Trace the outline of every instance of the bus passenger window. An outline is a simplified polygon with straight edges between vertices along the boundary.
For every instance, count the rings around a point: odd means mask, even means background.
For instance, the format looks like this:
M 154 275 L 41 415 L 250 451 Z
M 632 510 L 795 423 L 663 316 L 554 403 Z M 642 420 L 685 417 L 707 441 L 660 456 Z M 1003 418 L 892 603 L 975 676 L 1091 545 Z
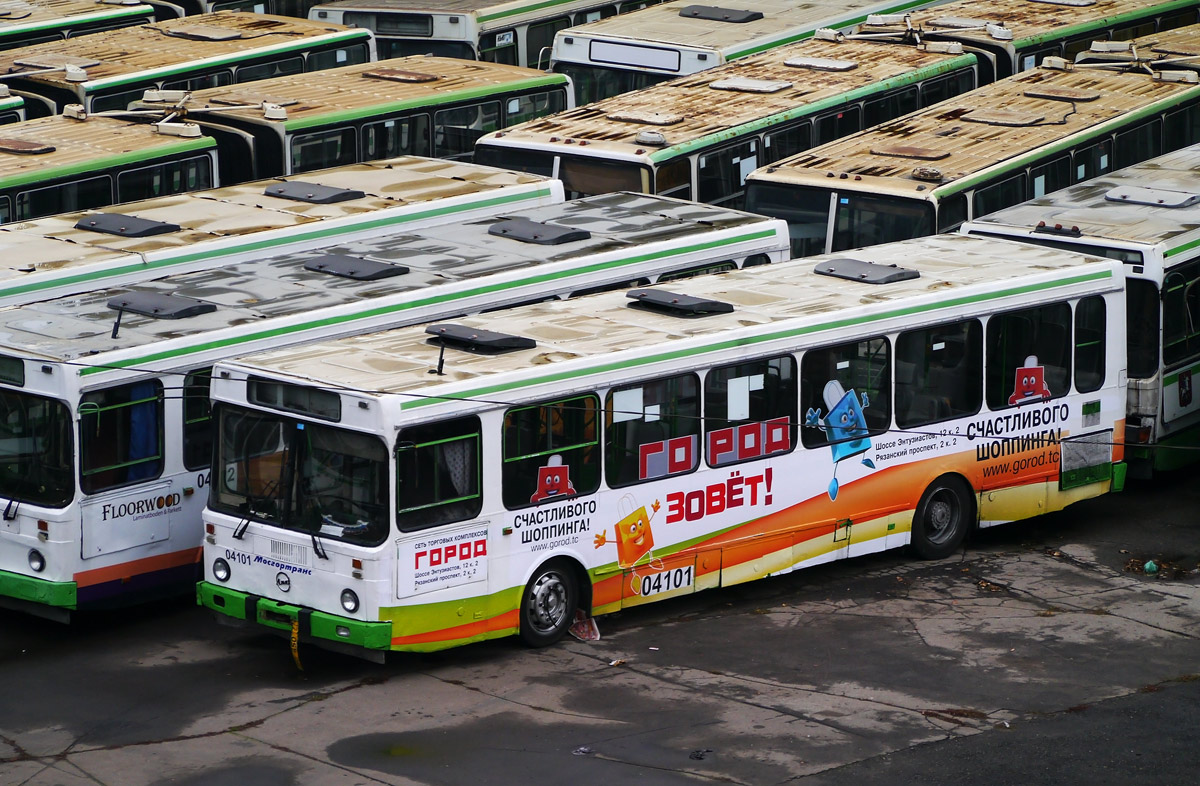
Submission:
M 480 60 L 482 61 L 513 65 L 518 65 L 518 54 L 516 36 L 516 31 L 512 29 L 481 35 L 479 41 Z
M 605 468 L 608 486 L 615 488 L 693 471 L 698 466 L 699 456 L 700 413 L 699 382 L 695 374 L 685 374 L 612 390 L 605 399 Z
M 368 161 L 404 155 L 429 155 L 429 115 L 422 114 L 414 116 L 364 124 L 362 129 L 363 149 L 362 161 Z
M 186 79 L 163 83 L 163 90 L 174 90 L 193 91 L 211 87 L 218 87 L 233 84 L 233 72 L 227 68 L 222 70 Z
M 145 380 L 84 394 L 80 404 L 81 464 L 81 489 L 87 493 L 93 493 L 159 477 L 163 469 L 162 446 L 162 384 L 157 380 Z
M 343 128 L 309 134 L 297 135 L 291 140 L 291 173 L 297 173 L 356 163 L 355 128 Z
M 1076 307 L 1074 363 L 1076 389 L 1080 392 L 1089 392 L 1097 390 L 1103 385 L 1105 374 L 1106 320 L 1105 301 L 1100 297 L 1088 297 L 1080 300 Z
M 212 187 L 212 168 L 211 159 L 206 156 L 196 158 L 167 162 L 151 166 L 119 173 L 117 177 L 117 202 L 128 202 Z
M 1192 7 L 1182 12 L 1172 15 L 1165 15 L 1159 19 L 1158 30 L 1159 32 L 1178 28 L 1195 24 L 1198 20 L 1197 14 L 1197 10 Z
M 58 213 L 111 205 L 115 202 L 111 176 L 101 176 L 53 185 L 21 192 L 16 195 L 16 213 L 15 220 L 26 220 Z
M 560 89 L 515 97 L 507 101 L 505 123 L 506 127 L 562 111 L 566 108 L 566 90 Z
M 1091 146 L 1074 152 L 1073 159 L 1073 182 L 1078 183 L 1108 172 L 1113 169 L 1112 140 L 1104 139 Z
M 1159 291 L 1153 282 L 1131 277 L 1126 279 L 1127 361 L 1129 378 L 1142 379 L 1153 377 L 1158 371 L 1160 325 L 1160 306 Z M 1164 363 L 1170 363 L 1166 358 L 1164 349 Z
M 397 524 L 402 531 L 410 531 L 475 518 L 482 508 L 481 474 L 481 428 L 478 418 L 472 416 L 406 428 L 399 433 L 396 449 L 397 473 Z
M 475 142 L 484 135 L 500 128 L 500 102 L 491 101 L 479 104 L 437 111 L 434 116 L 434 157 L 469 160 L 474 150 Z
M 845 443 L 848 447 L 835 449 L 835 455 L 845 450 L 853 450 L 869 436 L 885 432 L 891 423 L 890 362 L 889 344 L 885 338 L 874 338 L 806 352 L 801 364 L 800 410 L 803 414 L 801 440 L 805 447 L 813 448 L 836 443 Z M 844 458 L 855 453 L 845 453 Z
M 986 393 L 988 407 L 995 410 L 1063 396 L 1070 391 L 1071 337 L 1071 309 L 1067 303 L 1056 303 L 1043 306 L 995 315 L 990 318 L 987 325 Z
M 352 46 L 344 47 L 331 50 L 308 53 L 305 63 L 305 70 L 309 72 L 369 62 L 369 51 L 366 43 Z
M 1116 168 L 1120 169 L 1162 154 L 1162 122 L 1158 118 L 1129 130 L 1117 133 L 1116 138 Z
M 811 147 L 811 126 L 809 122 L 805 121 L 767 133 L 764 138 L 764 165 L 787 157 Z
M 594 492 L 599 487 L 601 458 L 599 448 L 598 418 L 599 402 L 595 395 L 589 394 L 532 406 L 511 408 L 505 412 L 502 435 L 502 498 L 506 508 L 515 509 Z
M 967 220 L 967 203 L 966 194 L 960 194 L 949 195 L 939 202 L 937 209 L 937 232 L 942 233 L 955 230 Z
M 1168 273 L 1164 278 L 1162 290 L 1163 358 L 1164 365 L 1171 365 L 1200 354 L 1200 264 L 1194 264 Z
M 1126 41 L 1144 36 L 1153 34 L 1155 32 L 1155 25 L 1153 20 L 1148 20 L 1116 28 L 1111 33 L 1111 39 L 1115 41 Z M 1075 51 L 1082 51 L 1090 47 L 1090 43 Z M 1194 12 L 1191 19 L 1187 24 L 1194 22 Z
M 973 195 L 973 217 L 980 217 L 1009 206 L 1017 204 L 1027 199 L 1026 177 L 1023 173 L 1003 181 L 978 188 Z
M 242 83 L 304 72 L 304 62 L 302 57 L 293 57 L 273 61 L 242 66 L 235 69 L 235 82 Z
M 1200 105 L 1195 105 L 1171 113 L 1165 116 L 1164 137 L 1170 150 L 1175 150 L 1195 143 L 1200 142 Z
M 914 428 L 979 412 L 983 397 L 983 365 L 982 326 L 978 320 L 971 320 L 901 333 L 896 341 L 895 382 L 895 401 L 896 423 L 900 428 Z
M 1070 185 L 1070 177 L 1071 163 L 1068 155 L 1040 166 L 1032 167 L 1030 171 L 1030 180 L 1032 187 L 1032 197 L 1036 198 Z
M 824 144 L 845 137 L 862 129 L 861 109 L 856 105 L 847 107 L 838 112 L 829 114 L 815 119 L 813 123 L 815 129 L 814 138 L 814 146 Z
M 141 101 L 145 92 L 145 88 L 113 93 L 97 95 L 90 102 L 89 111 L 93 113 L 116 111 L 123 111 L 129 108 L 130 104 Z
M 564 16 L 558 18 L 529 25 L 526 32 L 526 66 L 543 70 L 549 67 L 551 46 L 556 32 L 572 26 L 569 17 Z
M 864 127 L 868 128 L 917 110 L 920 106 L 919 94 L 917 86 L 910 86 L 864 102 Z M 944 78 L 936 81 L 947 82 Z
M 184 377 L 183 398 L 183 428 L 182 438 L 184 467 L 189 470 L 197 470 L 206 468 L 211 464 L 212 444 L 212 434 L 211 411 L 209 395 L 211 380 L 211 367 L 189 373 Z
M 746 177 L 759 166 L 757 138 L 741 144 L 703 153 L 698 157 L 697 178 L 697 199 L 701 202 L 738 209 L 742 206 Z
M 798 394 L 795 359 L 789 354 L 776 357 L 717 368 L 709 372 L 705 381 L 705 437 L 707 462 L 711 466 L 722 466 L 790 452 L 796 445 Z
M 659 166 L 655 174 L 655 193 L 664 196 L 687 200 L 691 200 L 691 159 L 685 156 Z
M 12 203 L 9 196 L 0 197 L 0 223 L 5 223 L 13 220 L 12 213 Z

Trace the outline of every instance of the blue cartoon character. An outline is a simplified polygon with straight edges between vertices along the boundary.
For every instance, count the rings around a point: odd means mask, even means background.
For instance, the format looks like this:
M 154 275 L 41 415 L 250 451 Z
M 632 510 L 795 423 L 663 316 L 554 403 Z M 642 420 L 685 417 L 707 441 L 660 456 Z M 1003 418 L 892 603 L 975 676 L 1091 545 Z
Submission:
M 872 446 L 863 409 L 869 406 L 868 394 L 863 392 L 861 404 L 854 389 L 846 391 L 837 379 L 827 382 L 823 390 L 824 402 L 830 414 L 822 419 L 820 408 L 806 410 L 805 425 L 820 428 L 831 443 L 834 465 L 834 476 L 828 487 L 828 494 L 831 500 L 837 497 L 839 485 L 836 476 L 838 463 L 844 459 L 864 453 Z M 875 464 L 868 458 L 862 458 L 862 464 L 874 470 Z

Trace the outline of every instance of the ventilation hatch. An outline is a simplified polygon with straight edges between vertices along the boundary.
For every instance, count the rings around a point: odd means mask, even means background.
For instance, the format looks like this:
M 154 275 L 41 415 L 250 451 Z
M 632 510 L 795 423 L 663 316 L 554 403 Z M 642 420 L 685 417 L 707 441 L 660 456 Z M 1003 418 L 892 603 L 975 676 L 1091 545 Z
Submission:
M 76 229 L 94 231 L 129 238 L 142 238 L 180 231 L 180 225 L 116 213 L 98 213 L 79 219 L 75 225 Z
M 708 86 L 712 89 L 760 94 L 775 93 L 792 87 L 792 82 L 780 80 L 769 80 L 739 77 L 715 80 Z
M 264 191 L 265 195 L 314 204 L 329 204 L 358 199 L 366 197 L 363 191 L 300 181 L 288 181 L 276 185 L 268 186 Z
M 741 24 L 759 20 L 764 18 L 763 12 L 747 9 L 732 9 L 715 6 L 691 5 L 679 10 L 679 17 L 703 19 L 703 20 Z
M 61 69 L 67 66 L 73 66 L 85 69 L 99 65 L 101 61 L 96 59 L 79 57 L 53 52 L 47 52 L 22 56 L 13 61 L 15 65 L 38 69 Z
M 877 155 L 926 160 L 940 160 L 950 156 L 949 151 L 945 151 L 922 147 L 894 145 L 870 148 L 870 154 Z
M 10 138 L 0 138 L 0 152 L 24 155 L 38 155 L 56 151 L 56 147 L 52 145 L 26 140 Z
M 107 303 L 108 307 L 118 311 L 126 311 L 158 319 L 181 319 L 216 311 L 216 306 L 196 299 L 167 293 L 136 291 L 131 291 L 111 298 Z
M 828 72 L 843 72 L 852 70 L 858 67 L 859 63 L 855 61 L 814 57 L 791 57 L 784 61 L 785 66 L 797 68 L 804 68 L 812 70 Z
M 886 265 L 850 258 L 836 258 L 816 264 L 815 270 L 817 274 L 848 280 L 871 284 L 887 284 L 919 278 L 919 272 L 912 269 L 902 268 L 894 264 Z
M 540 245 L 555 245 L 586 240 L 591 237 L 591 233 L 587 230 L 534 221 L 523 218 L 501 220 L 492 224 L 488 230 L 489 234 L 508 238 L 522 242 Z
M 321 255 L 306 262 L 304 266 L 306 270 L 323 273 L 359 281 L 373 281 L 405 274 L 409 272 L 409 267 L 364 258 L 341 255 Z
M 1098 99 L 1100 95 L 1099 91 L 1060 87 L 1045 86 L 1028 89 L 1024 91 L 1024 95 L 1031 98 L 1073 102 L 1090 102 Z
M 426 83 L 440 80 L 439 76 L 432 74 L 393 68 L 378 68 L 362 72 L 363 77 L 397 82 L 412 83 Z
M 242 31 L 211 25 L 190 25 L 170 28 L 158 28 L 165 36 L 193 40 L 212 41 L 214 42 L 236 40 L 243 37 Z
M 1029 2 L 1071 7 L 1087 7 L 1095 5 L 1095 0 L 1029 0 Z
M 443 345 L 454 345 L 468 350 L 488 352 L 501 352 L 535 348 L 537 345 L 535 340 L 531 338 L 480 329 L 454 323 L 442 323 L 427 327 L 425 333 L 436 337 Z
M 1030 126 L 1044 121 L 1044 115 L 1003 109 L 975 109 L 961 116 L 964 121 L 998 126 L 1015 127 Z
M 684 116 L 677 113 L 650 112 L 634 110 L 626 110 L 611 113 L 607 115 L 608 119 L 618 122 L 631 122 L 649 125 L 664 126 L 677 124 L 683 121 Z
M 659 289 L 635 289 L 627 292 L 625 296 L 640 305 L 682 316 L 702 316 L 720 313 L 730 313 L 734 311 L 733 305 L 726 302 L 692 296 Z
M 1127 203 L 1160 207 L 1176 208 L 1189 207 L 1200 203 L 1200 193 L 1176 191 L 1167 189 L 1148 187 L 1120 187 L 1109 190 L 1104 196 L 1107 201 Z

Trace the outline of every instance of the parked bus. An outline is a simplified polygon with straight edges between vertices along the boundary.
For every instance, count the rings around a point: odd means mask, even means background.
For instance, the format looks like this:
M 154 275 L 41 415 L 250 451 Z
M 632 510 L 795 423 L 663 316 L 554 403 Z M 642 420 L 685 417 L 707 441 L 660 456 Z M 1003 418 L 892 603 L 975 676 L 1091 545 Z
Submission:
M 466 2 L 462 0 L 334 0 L 315 5 L 308 14 L 310 19 L 360 27 L 370 30 L 376 35 L 381 59 L 426 54 L 539 68 L 548 67 L 550 48 L 556 32 L 570 26 L 645 7 L 659 0 L 552 0 L 540 2 L 513 0 L 506 2 Z
M 1180 468 L 1200 460 L 1200 395 L 1194 391 L 1200 380 L 1200 146 L 1192 146 L 974 220 L 963 227 L 963 233 L 996 237 L 1117 259 L 1124 264 L 1127 281 L 1127 374 L 1129 381 L 1126 433 L 1126 457 L 1132 477 L 1147 478 L 1155 472 Z
M 100 3 L 95 0 L 21 0 L 19 7 L 0 21 L 0 51 L 42 42 L 77 38 L 91 33 L 150 22 L 155 18 L 155 10 L 150 5 L 137 2 Z
M 753 0 L 730 7 L 698 5 L 688 0 L 673 0 L 641 10 L 561 30 L 555 35 L 550 60 L 550 69 L 570 76 L 574 82 L 577 104 L 581 105 L 722 65 L 727 62 L 810 38 L 818 29 L 851 27 L 871 14 L 902 11 L 926 4 L 928 0 Z
M 184 102 L 169 94 L 163 100 L 167 110 L 196 121 L 220 146 L 222 182 L 277 176 L 402 155 L 421 155 L 469 161 L 475 142 L 482 134 L 572 106 L 569 78 L 513 66 L 436 57 L 415 56 L 265 80 L 249 85 L 197 90 Z M 138 105 L 152 110 L 153 103 Z
M 193 90 L 373 61 L 373 42 L 370 32 L 298 19 L 233 12 L 220 12 L 95 33 L 89 36 L 27 46 L 0 53 L 0 74 L 12 92 L 27 99 L 29 117 L 57 114 L 68 104 L 80 104 L 88 113 L 124 109 L 141 98 L 146 89 Z
M 234 355 L 461 314 L 594 289 L 785 259 L 787 240 L 784 223 L 754 215 L 644 195 L 619 194 L 510 212 L 498 206 L 493 217 L 345 242 L 283 254 L 260 253 L 235 265 L 222 265 L 0 309 L 0 507 L 0 603 L 60 619 L 74 611 L 137 598 L 144 591 L 195 588 L 202 541 L 201 521 L 212 453 L 208 390 L 212 363 Z
M 1190 70 L 1200 72 L 1200 24 L 1172 29 L 1126 41 L 1096 41 L 1088 48 L 1075 55 L 1075 63 L 1081 67 L 1102 67 L 1112 70 Z
M 281 178 L 136 202 L 105 210 L 67 213 L 30 221 L 0 225 L 0 244 L 7 250 L 9 262 L 0 264 L 0 307 L 95 290 L 101 286 L 130 283 L 217 266 L 232 266 L 268 253 L 274 255 L 360 240 L 446 223 L 494 215 L 497 211 L 535 207 L 564 201 L 560 182 L 525 174 L 435 159 L 405 157 L 307 173 L 301 178 Z
M 1193 72 L 1120 73 L 1103 70 L 1078 71 L 1061 58 L 1048 58 L 1034 69 L 849 137 L 776 162 L 751 174 L 746 181 L 746 209 L 788 220 L 791 229 L 794 257 L 833 252 L 956 229 L 965 221 L 1200 141 L 1200 87 Z
M 971 528 L 1032 517 L 1123 486 L 1124 306 L 1120 263 L 1025 245 L 958 235 L 921 239 L 813 262 L 801 261 L 421 326 L 218 362 L 211 378 L 216 449 L 205 527 L 204 570 L 197 599 L 220 617 L 380 661 L 387 650 L 435 650 L 515 633 L 535 647 L 560 639 L 575 619 L 908 544 L 923 558 L 954 554 Z
M 923 41 L 956 41 L 980 57 L 980 65 L 985 81 L 1003 78 L 1036 67 L 1046 56 L 1070 59 L 1097 40 L 1127 40 L 1156 32 L 1194 24 L 1200 21 L 1200 5 L 1194 0 L 996 0 L 983 4 L 969 0 L 956 1 L 911 12 L 901 19 L 889 18 L 869 19 L 857 28 L 857 35 L 911 44 Z
M 758 167 L 976 87 L 975 57 L 955 53 L 957 46 L 935 45 L 932 52 L 859 41 L 832 42 L 810 41 L 740 60 L 711 70 L 550 116 L 483 137 L 476 146 L 476 161 L 562 178 L 570 196 L 630 189 L 740 208 L 743 201 L 746 175 Z

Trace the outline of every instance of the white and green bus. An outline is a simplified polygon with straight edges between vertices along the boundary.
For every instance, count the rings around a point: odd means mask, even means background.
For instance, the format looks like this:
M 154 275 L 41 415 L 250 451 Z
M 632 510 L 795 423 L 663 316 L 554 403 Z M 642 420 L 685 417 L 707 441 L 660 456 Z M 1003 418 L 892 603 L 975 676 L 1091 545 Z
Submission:
M 617 194 L 532 208 L 508 209 L 496 189 L 478 202 L 490 202 L 490 210 L 457 216 L 433 199 L 404 207 L 410 218 L 439 214 L 439 224 L 364 236 L 351 242 L 331 233 L 326 242 L 277 252 L 266 242 L 241 241 L 258 249 L 229 265 L 219 258 L 161 269 L 163 276 L 127 283 L 108 275 L 91 290 L 0 308 L 0 540 L 0 604 L 63 620 L 75 611 L 128 602 L 165 591 L 194 591 L 203 540 L 201 513 L 211 481 L 212 437 L 208 391 L 214 362 L 243 354 L 589 291 L 784 260 L 788 251 L 785 224 L 759 216 L 646 195 Z M 132 232 L 166 238 L 183 228 L 136 216 L 102 216 L 94 230 Z M 184 253 L 202 253 L 203 244 L 193 244 Z
M 746 177 L 758 167 L 973 89 L 977 80 L 976 59 L 956 45 L 934 45 L 927 49 L 905 48 L 862 41 L 809 41 L 776 49 L 686 77 L 611 98 L 484 136 L 475 147 L 475 161 L 561 178 L 569 195 L 597 194 L 617 190 L 633 190 L 737 207 L 743 203 Z
M 869 15 L 901 12 L 929 4 L 932 0 L 750 0 L 728 7 L 698 4 L 689 0 L 672 0 L 645 9 L 560 30 L 555 36 L 550 58 L 550 69 L 571 76 L 575 86 L 577 103 L 581 105 L 722 65 L 727 62 L 807 39 L 820 29 L 847 28 L 866 19 Z
M 950 557 L 973 529 L 1040 515 L 1122 487 L 1125 366 L 1123 270 L 1117 261 L 997 240 L 948 235 L 650 287 L 552 303 L 221 361 L 213 369 L 215 451 L 198 600 L 223 620 L 380 661 L 390 650 L 431 651 L 514 634 L 535 647 L 559 640 L 575 620 L 906 545 L 923 558 Z
M 0 20 L 0 51 L 43 42 L 73 39 L 97 32 L 146 23 L 155 20 L 155 10 L 151 5 L 133 0 L 112 0 L 108 2 L 93 0 L 21 0 L 18 8 Z
M 370 32 L 299 19 L 227 11 L 100 32 L 84 37 L 36 44 L 0 52 L 0 78 L 13 94 L 25 98 L 29 118 L 60 113 L 70 103 L 92 113 L 127 108 L 130 103 L 140 100 L 147 89 L 187 91 L 374 61 L 374 43 Z
M 1013 240 L 1120 260 L 1126 268 L 1128 410 L 1126 414 L 1126 456 L 1131 476 L 1145 478 L 1155 472 L 1179 468 L 1200 460 L 1200 333 L 1200 145 L 1195 145 L 973 220 L 962 227 L 963 233 Z
M 1061 58 L 1046 58 L 1038 67 L 862 132 L 760 168 L 746 178 L 746 209 L 788 220 L 795 257 L 834 252 L 957 229 L 965 221 L 1200 141 L 1200 86 L 1193 71 L 1120 72 L 1078 69 Z

